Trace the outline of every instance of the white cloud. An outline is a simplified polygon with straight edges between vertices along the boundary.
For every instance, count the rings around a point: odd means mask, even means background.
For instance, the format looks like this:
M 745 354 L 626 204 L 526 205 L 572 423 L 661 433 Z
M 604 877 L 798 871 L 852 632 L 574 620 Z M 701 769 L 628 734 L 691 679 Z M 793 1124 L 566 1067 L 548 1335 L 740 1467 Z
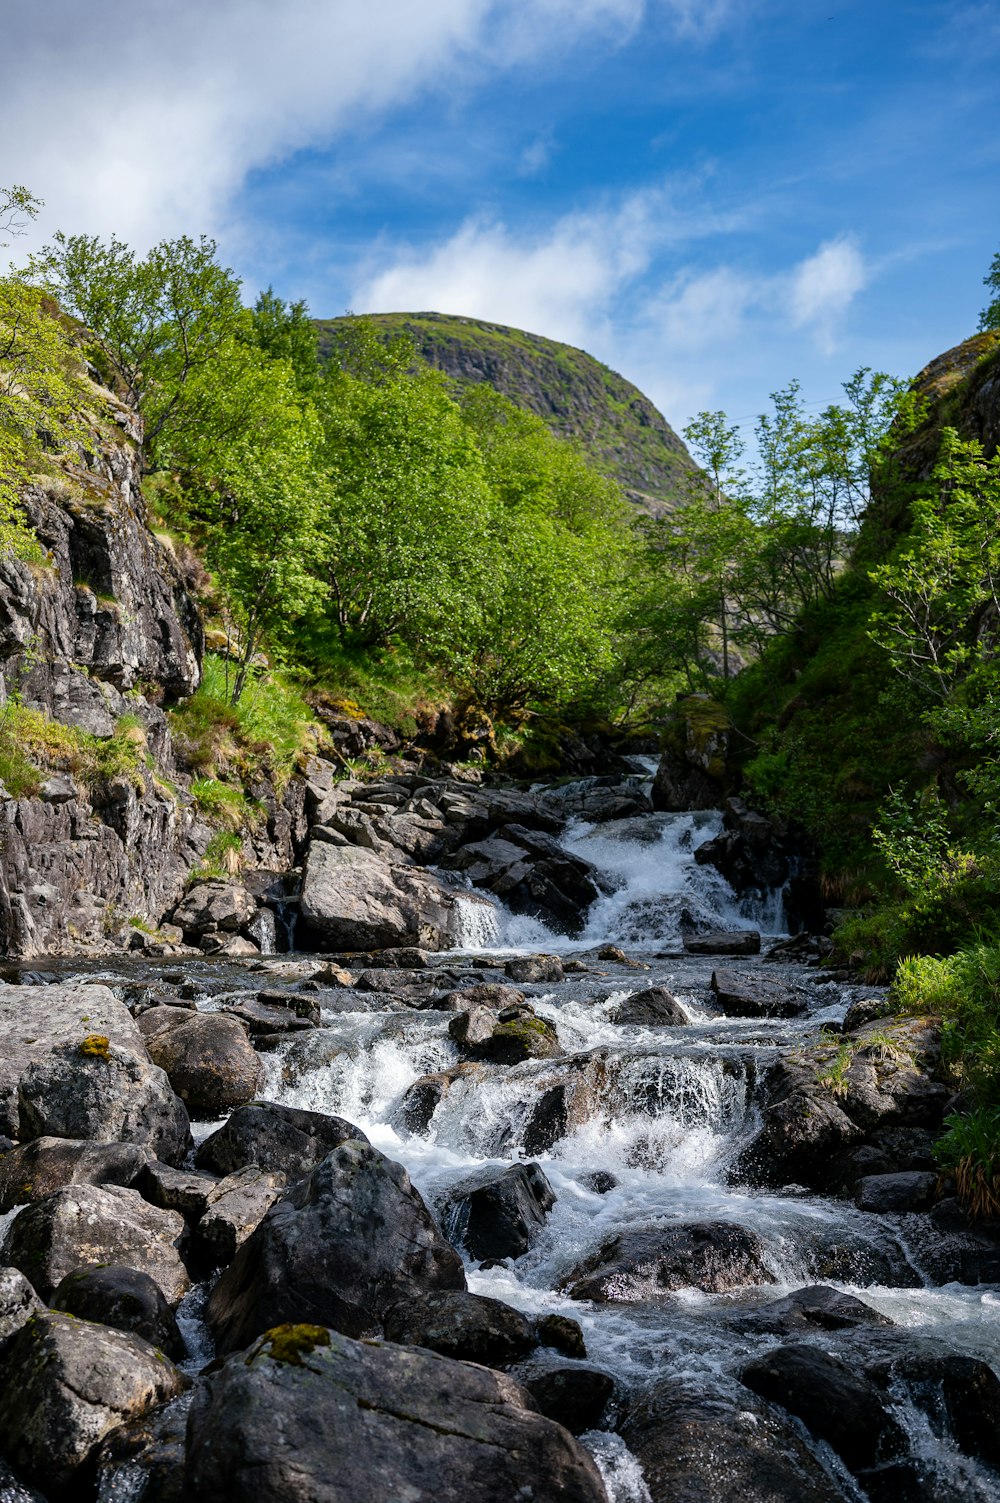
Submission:
M 327 148 L 340 132 L 433 89 L 445 89 L 598 36 L 613 45 L 626 39 L 641 18 L 645 0 L 478 0 L 378 0 L 366 6 L 347 0 L 210 0 L 93 0 L 43 0 L 7 8 L 0 68 L 0 131 L 4 143 L 3 182 L 24 182 L 48 203 L 47 221 L 73 229 L 118 233 L 141 244 L 180 230 L 221 228 L 235 194 L 253 168 L 272 167 L 300 148 Z
M 790 311 L 795 327 L 812 329 L 825 346 L 833 347 L 837 324 L 855 297 L 867 285 L 868 273 L 863 256 L 853 237 L 841 236 L 820 246 L 816 253 L 800 263 L 795 269 L 790 280 Z

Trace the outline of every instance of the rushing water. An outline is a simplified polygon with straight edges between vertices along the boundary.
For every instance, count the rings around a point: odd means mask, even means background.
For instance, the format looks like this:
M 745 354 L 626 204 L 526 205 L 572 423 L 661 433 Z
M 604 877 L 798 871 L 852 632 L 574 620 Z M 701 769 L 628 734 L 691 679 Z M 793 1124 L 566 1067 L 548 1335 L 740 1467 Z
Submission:
M 720 829 L 717 814 L 647 815 L 600 825 L 571 821 L 563 843 L 599 868 L 607 890 L 593 906 L 583 935 L 570 941 L 473 893 L 463 898 L 462 949 L 442 959 L 452 968 L 476 960 L 488 980 L 512 953 L 541 949 L 575 959 L 583 968 L 555 987 L 527 987 L 537 1012 L 555 1025 L 568 1058 L 492 1068 L 455 1080 L 422 1134 L 405 1130 L 399 1103 L 415 1079 L 458 1063 L 444 1013 L 400 1008 L 324 1013 L 321 1033 L 301 1034 L 264 1056 L 268 1073 L 265 1095 L 282 1103 L 340 1114 L 363 1128 L 375 1146 L 402 1163 L 431 1205 L 441 1206 L 451 1187 L 477 1169 L 525 1158 L 525 1130 L 542 1095 L 569 1072 L 587 1083 L 587 1108 L 570 1134 L 536 1155 L 557 1197 L 539 1241 L 524 1257 L 489 1269 L 468 1265 L 469 1287 L 530 1313 L 562 1312 L 580 1321 L 592 1359 L 629 1387 L 663 1376 L 731 1389 L 739 1364 L 781 1339 L 755 1332 L 739 1317 L 808 1283 L 823 1282 L 854 1293 L 920 1340 L 984 1358 L 1000 1371 L 1000 1289 L 933 1284 L 933 1230 L 927 1216 L 871 1216 L 846 1203 L 807 1194 L 752 1191 L 730 1183 L 727 1171 L 756 1128 L 760 1080 L 778 1052 L 815 1037 L 823 1023 L 839 1021 L 858 991 L 789 964 L 739 960 L 740 970 L 758 966 L 802 988 L 809 1011 L 793 1021 L 721 1019 L 708 1003 L 712 962 L 683 955 L 682 936 L 688 926 L 782 932 L 781 903 L 773 896 L 742 905 L 715 870 L 695 864 L 693 851 Z M 571 1301 L 563 1290 L 569 1270 L 622 1229 L 708 1219 L 738 1222 L 760 1236 L 773 1284 L 719 1295 L 653 1292 L 633 1304 Z M 940 1482 L 942 1498 L 997 1499 L 996 1476 L 958 1452 L 907 1391 L 892 1391 L 894 1412 Z M 614 1503 L 649 1503 L 638 1463 L 617 1435 L 598 1431 L 587 1436 Z M 664 985 L 683 1003 L 689 1022 L 679 1027 L 620 1026 L 612 1018 L 622 997 L 653 985 Z M 189 1296 L 180 1314 L 196 1368 L 206 1357 L 199 1305 L 204 1290 Z M 827 1447 L 816 1451 L 848 1496 L 862 1497 Z M 597 949 L 609 943 L 621 946 L 645 968 L 601 962 Z M 603 1195 L 591 1186 L 595 1170 L 614 1177 Z

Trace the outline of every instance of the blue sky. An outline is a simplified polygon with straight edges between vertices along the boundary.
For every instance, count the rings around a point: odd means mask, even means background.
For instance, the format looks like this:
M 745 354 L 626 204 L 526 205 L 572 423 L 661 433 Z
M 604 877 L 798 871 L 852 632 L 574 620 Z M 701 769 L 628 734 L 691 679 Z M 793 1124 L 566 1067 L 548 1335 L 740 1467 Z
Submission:
M 183 231 L 212 233 L 251 290 L 270 283 L 286 298 L 305 296 L 315 314 L 429 308 L 507 322 L 583 346 L 644 387 L 676 426 L 705 406 L 749 422 L 772 390 L 797 376 L 807 402 L 822 405 L 862 363 L 906 375 L 974 330 L 986 293 L 981 280 L 1000 241 L 1000 134 L 997 125 L 1000 6 L 953 0 L 444 0 L 283 0 L 217 0 L 208 8 L 189 0 L 47 0 L 10 19 L 0 74 L 0 182 L 25 182 L 47 202 L 40 234 L 57 227 L 120 234 L 140 245 Z

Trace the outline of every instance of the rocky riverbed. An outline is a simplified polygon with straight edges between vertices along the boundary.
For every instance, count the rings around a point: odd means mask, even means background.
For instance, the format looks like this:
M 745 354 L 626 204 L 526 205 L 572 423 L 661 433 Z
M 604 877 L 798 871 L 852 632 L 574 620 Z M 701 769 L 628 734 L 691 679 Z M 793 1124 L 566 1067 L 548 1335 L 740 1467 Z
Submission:
M 416 774 L 364 785 L 313 779 L 301 885 L 285 874 L 195 887 L 129 956 L 11 964 L 0 987 L 0 1226 L 0 1499 L 176 1500 L 575 1500 L 644 1503 L 671 1500 L 986 1500 L 1000 1497 L 1000 1244 L 991 1228 L 971 1225 L 934 1170 L 932 1145 L 948 1103 L 933 1020 L 893 1020 L 880 992 L 828 972 L 823 937 L 784 934 L 782 849 L 765 852 L 772 886 L 750 880 L 766 835 L 746 812 L 653 813 L 641 777 L 595 779 L 531 792 Z M 291 932 L 298 949 L 266 955 Z

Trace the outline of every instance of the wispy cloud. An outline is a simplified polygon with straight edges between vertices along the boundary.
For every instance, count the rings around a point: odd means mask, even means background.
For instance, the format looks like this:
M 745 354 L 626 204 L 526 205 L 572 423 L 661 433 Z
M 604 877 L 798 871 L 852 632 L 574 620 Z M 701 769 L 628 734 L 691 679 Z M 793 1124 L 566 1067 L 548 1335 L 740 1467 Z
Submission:
M 869 272 L 857 243 L 852 236 L 841 236 L 820 246 L 816 253 L 801 262 L 794 270 L 790 279 L 790 312 L 795 327 L 811 329 L 824 347 L 830 350 L 835 344 L 838 323 L 857 295 L 868 284 Z

